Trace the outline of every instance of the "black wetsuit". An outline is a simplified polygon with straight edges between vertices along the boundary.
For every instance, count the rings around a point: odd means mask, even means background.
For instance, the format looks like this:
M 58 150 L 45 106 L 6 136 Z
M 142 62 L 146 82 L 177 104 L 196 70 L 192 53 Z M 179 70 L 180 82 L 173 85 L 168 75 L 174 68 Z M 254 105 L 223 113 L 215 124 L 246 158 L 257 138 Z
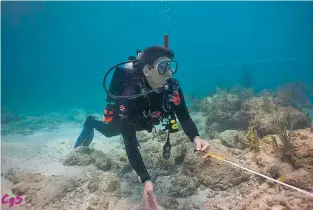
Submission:
M 168 113 L 166 109 L 164 110 L 166 91 L 149 94 L 148 97 L 139 97 L 135 99 L 123 99 L 119 100 L 118 104 L 113 105 L 109 104 L 107 105 L 106 110 L 112 110 L 114 106 L 120 109 L 114 110 L 114 117 L 112 121 L 107 123 L 90 118 L 86 120 L 85 125 L 90 128 L 94 128 L 107 137 L 115 136 L 121 134 L 124 140 L 126 150 L 130 164 L 140 178 L 142 183 L 150 179 L 150 177 L 145 166 L 138 148 L 138 145 L 136 135 L 136 131 L 146 130 L 150 133 L 153 129 L 153 126 L 160 123 L 160 118 L 167 116 Z M 195 137 L 200 135 L 194 123 L 190 117 L 184 98 L 183 93 L 180 88 L 177 90 L 178 96 L 173 104 L 172 109 L 179 121 L 183 130 L 190 140 L 192 142 Z M 123 94 L 128 96 L 133 94 L 134 90 L 131 86 L 125 89 Z M 148 113 L 152 113 L 152 117 L 146 117 Z

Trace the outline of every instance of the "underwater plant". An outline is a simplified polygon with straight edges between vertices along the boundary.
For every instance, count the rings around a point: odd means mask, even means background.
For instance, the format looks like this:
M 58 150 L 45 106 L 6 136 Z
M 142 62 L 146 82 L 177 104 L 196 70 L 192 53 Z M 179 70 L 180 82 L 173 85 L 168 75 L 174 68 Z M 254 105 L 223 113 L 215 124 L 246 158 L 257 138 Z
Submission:
M 276 147 L 274 148 L 278 148 L 278 145 L 277 140 L 275 136 L 271 136 L 272 144 Z
M 258 152 L 260 151 L 260 147 L 258 146 L 260 146 L 259 142 L 260 140 L 253 127 L 254 126 L 249 126 L 248 129 L 246 136 L 247 142 L 248 140 L 248 145 L 251 150 Z
M 275 114 L 275 119 L 274 123 L 277 134 L 283 145 L 283 155 L 286 156 L 291 156 L 294 150 L 294 146 L 292 138 L 292 134 L 294 127 L 294 121 L 291 114 L 292 113 L 290 109 L 284 109 L 278 110 L 277 108 L 277 112 Z

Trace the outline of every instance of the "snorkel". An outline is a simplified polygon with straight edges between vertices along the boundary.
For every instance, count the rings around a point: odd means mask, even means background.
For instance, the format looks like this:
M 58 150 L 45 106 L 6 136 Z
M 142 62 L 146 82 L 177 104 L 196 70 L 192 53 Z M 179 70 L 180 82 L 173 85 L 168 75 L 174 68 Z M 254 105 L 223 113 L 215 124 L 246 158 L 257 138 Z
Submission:
M 169 45 L 168 40 L 168 36 L 166 33 L 164 36 L 164 47 L 168 48 Z
M 133 57 L 127 61 L 119 63 L 115 65 L 108 69 L 108 70 L 104 76 L 103 81 L 103 87 L 108 96 L 114 99 L 133 99 L 150 94 L 156 92 L 158 93 L 163 91 L 164 90 L 169 90 L 173 89 L 170 86 L 174 84 L 178 85 L 178 81 L 175 79 L 171 78 L 167 80 L 167 84 L 163 87 L 149 90 L 143 89 L 141 93 L 129 96 L 124 96 L 114 95 L 110 92 L 106 86 L 106 80 L 108 76 L 111 71 L 116 70 L 116 68 L 126 64 L 131 63 L 133 64 L 133 69 L 128 69 L 131 70 L 133 74 L 135 74 L 139 75 L 139 71 L 143 68 L 144 65 L 142 59 L 141 61 L 140 57 L 142 53 L 141 50 L 136 50 L 137 57 L 135 60 L 134 57 Z M 164 36 L 164 47 L 168 48 L 168 36 L 166 33 Z

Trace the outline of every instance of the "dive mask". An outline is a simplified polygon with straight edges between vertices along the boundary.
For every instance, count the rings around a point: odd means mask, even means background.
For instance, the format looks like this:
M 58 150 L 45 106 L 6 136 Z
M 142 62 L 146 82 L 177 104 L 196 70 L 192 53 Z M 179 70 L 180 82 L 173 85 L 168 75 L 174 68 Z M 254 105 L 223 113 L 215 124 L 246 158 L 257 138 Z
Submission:
M 157 63 L 157 65 L 155 67 L 160 75 L 164 75 L 167 71 L 169 71 L 173 74 L 175 74 L 177 72 L 178 68 L 178 63 L 176 61 L 168 60 L 164 60 Z

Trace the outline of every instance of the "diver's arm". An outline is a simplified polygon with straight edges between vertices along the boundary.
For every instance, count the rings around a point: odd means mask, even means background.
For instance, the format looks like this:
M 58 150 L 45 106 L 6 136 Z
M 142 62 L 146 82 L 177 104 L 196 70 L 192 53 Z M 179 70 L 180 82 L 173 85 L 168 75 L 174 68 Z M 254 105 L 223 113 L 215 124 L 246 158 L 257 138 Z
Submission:
M 122 128 L 122 134 L 124 141 L 125 147 L 128 157 L 128 159 L 132 167 L 140 178 L 141 182 L 143 183 L 148 180 L 152 180 L 151 179 L 146 168 L 139 150 L 137 146 L 136 130 L 133 124 L 131 123 L 130 122 L 128 118 L 124 118 L 126 119 L 123 119 L 121 124 Z
M 131 121 L 130 117 L 132 113 L 131 113 L 133 109 L 136 105 L 136 101 L 135 100 L 123 99 L 120 104 L 124 106 L 124 111 L 122 111 L 120 116 L 121 118 L 121 133 L 123 138 L 128 159 L 132 167 L 140 178 L 141 182 L 143 183 L 148 180 L 151 180 L 143 161 L 142 157 L 139 150 L 137 146 L 138 144 L 136 136 L 136 129 L 134 125 Z M 132 95 L 134 92 L 132 87 L 127 87 L 124 92 L 123 95 Z
M 185 133 L 189 138 L 192 143 L 195 138 L 195 137 L 199 136 L 199 133 L 197 128 L 195 124 L 191 118 L 186 104 L 182 90 L 180 87 L 178 91 L 180 99 L 180 104 L 174 107 L 175 112 L 182 127 Z

